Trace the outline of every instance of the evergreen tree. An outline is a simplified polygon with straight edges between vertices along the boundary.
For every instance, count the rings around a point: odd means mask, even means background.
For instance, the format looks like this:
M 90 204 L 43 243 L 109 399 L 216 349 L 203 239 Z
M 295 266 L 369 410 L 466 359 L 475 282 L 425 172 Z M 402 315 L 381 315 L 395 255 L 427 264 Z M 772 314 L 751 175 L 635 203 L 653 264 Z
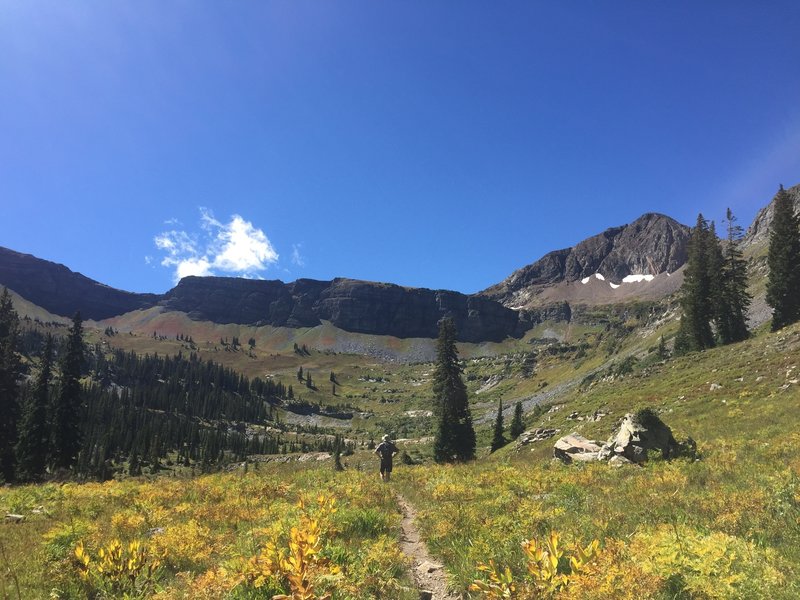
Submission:
M 720 343 L 725 344 L 741 341 L 749 336 L 747 325 L 747 311 L 752 297 L 747 293 L 747 264 L 742 255 L 739 244 L 743 236 L 742 228 L 736 224 L 736 219 L 729 207 L 726 212 L 727 232 L 727 241 L 723 254 L 723 261 L 720 272 L 721 276 L 721 296 L 717 304 L 719 308 L 715 322 Z
M 17 448 L 18 472 L 21 479 L 28 480 L 35 480 L 44 474 L 46 465 L 50 433 L 47 423 L 52 365 L 53 341 L 52 336 L 48 334 L 40 365 L 40 369 L 34 385 L 33 391 L 29 394 L 21 415 Z
M 15 473 L 15 457 L 14 446 L 16 439 L 17 421 L 19 409 L 19 393 L 18 382 L 20 375 L 20 361 L 18 353 L 19 333 L 19 318 L 13 306 L 8 289 L 5 287 L 0 298 L 0 475 L 6 481 L 13 481 Z
M 661 335 L 659 341 L 657 352 L 660 359 L 665 360 L 669 358 L 669 353 L 666 344 L 666 342 L 663 335 Z
M 689 246 L 688 256 L 681 293 L 681 304 L 683 312 L 676 341 L 676 353 L 680 354 L 712 347 L 715 343 L 710 323 L 714 315 L 714 309 L 712 301 L 712 288 L 714 284 L 710 275 L 709 264 L 715 260 L 711 237 L 708 223 L 700 214 L 692 231 Z
M 60 389 L 55 399 L 52 415 L 53 422 L 52 427 L 53 465 L 57 468 L 68 468 L 75 464 L 79 452 L 81 448 L 82 394 L 80 379 L 84 361 L 83 333 L 80 313 L 75 313 L 60 363 Z
M 767 284 L 767 303 L 773 308 L 772 331 L 776 331 L 788 325 L 800 320 L 800 218 L 795 214 L 792 200 L 781 185 L 774 201 L 774 213 L 770 236 L 768 256 L 769 276 Z
M 476 441 L 468 401 L 466 387 L 462 378 L 462 370 L 459 363 L 456 345 L 456 328 L 451 318 L 445 318 L 440 323 L 437 344 L 437 360 L 433 378 L 433 389 L 435 400 L 435 412 L 438 418 L 438 425 L 434 443 L 434 457 L 437 462 L 466 461 L 474 458 Z
M 522 404 L 519 400 L 515 406 L 514 414 L 512 420 L 510 427 L 510 435 L 512 439 L 516 439 L 524 432 L 525 428 L 523 417 L 523 409 Z
M 299 381 L 303 381 L 304 379 L 303 370 L 302 366 L 300 366 L 297 372 L 297 378 Z
M 503 433 L 504 428 L 503 423 L 503 413 L 502 400 L 499 400 L 498 410 L 494 426 L 492 443 L 490 451 L 494 452 L 504 446 L 507 442 Z

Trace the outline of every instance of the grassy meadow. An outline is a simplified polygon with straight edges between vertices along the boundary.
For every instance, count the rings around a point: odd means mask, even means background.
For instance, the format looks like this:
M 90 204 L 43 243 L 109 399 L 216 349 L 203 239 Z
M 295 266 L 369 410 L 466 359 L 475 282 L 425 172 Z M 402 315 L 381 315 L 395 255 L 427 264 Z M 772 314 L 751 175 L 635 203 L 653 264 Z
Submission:
M 179 471 L 145 478 L 123 478 L 103 483 L 56 483 L 0 488 L 0 511 L 25 517 L 0 523 L 0 598 L 260 598 L 409 599 L 417 597 L 399 541 L 401 517 L 394 494 L 402 494 L 417 510 L 419 527 L 433 555 L 444 563 L 451 589 L 472 598 L 535 598 L 772 599 L 800 597 L 800 325 L 774 334 L 763 332 L 746 342 L 664 361 L 653 352 L 662 331 L 635 329 L 619 348 L 617 340 L 588 326 L 568 344 L 538 353 L 531 373 L 522 353 L 465 358 L 465 372 L 476 418 L 497 404 L 569 381 L 575 382 L 544 406 L 527 414 L 527 427 L 546 427 L 605 441 L 623 415 L 647 406 L 656 410 L 678 439 L 693 438 L 699 456 L 616 468 L 603 463 L 564 466 L 551 459 L 553 439 L 521 446 L 513 442 L 492 455 L 480 447 L 478 462 L 442 467 L 428 461 L 429 447 L 417 440 L 399 444 L 422 464 L 399 464 L 389 486 L 378 481 L 376 459 L 365 447 L 344 458 L 345 472 L 334 471 L 332 460 L 288 464 L 254 463 L 195 478 Z M 361 433 L 365 437 L 395 423 L 397 432 L 420 435 L 431 430 L 429 418 L 414 426 L 403 411 L 427 407 L 431 364 L 388 363 L 353 355 L 314 353 L 309 358 L 283 353 L 287 378 L 301 361 L 338 372 L 342 397 L 375 415 Z M 491 422 L 479 427 L 479 444 L 488 446 Z M 476 395 L 490 376 L 500 374 L 497 385 Z M 381 396 L 396 395 L 398 402 L 380 403 Z M 618 368 L 628 355 L 637 357 L 624 369 Z

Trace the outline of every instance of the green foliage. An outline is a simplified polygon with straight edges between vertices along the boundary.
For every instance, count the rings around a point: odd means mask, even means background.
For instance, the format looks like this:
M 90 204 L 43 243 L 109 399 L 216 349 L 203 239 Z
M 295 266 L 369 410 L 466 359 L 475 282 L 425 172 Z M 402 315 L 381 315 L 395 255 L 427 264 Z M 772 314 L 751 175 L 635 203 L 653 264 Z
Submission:
M 503 416 L 503 411 L 502 400 L 500 400 L 498 406 L 498 410 L 494 426 L 490 452 L 494 452 L 507 444 L 507 441 L 504 435 Z
M 17 314 L 13 307 L 8 289 L 5 287 L 0 298 L 0 475 L 6 481 L 13 481 L 15 476 L 15 459 L 14 446 L 16 438 L 17 421 L 19 409 L 19 397 L 18 382 L 20 375 L 20 362 L 18 353 L 19 319 Z
M 437 345 L 437 356 L 433 382 L 433 390 L 435 398 L 435 414 L 439 420 L 434 442 L 434 456 L 437 462 L 467 461 L 474 458 L 476 442 L 467 396 L 466 388 L 462 378 L 462 370 L 459 363 L 456 345 L 456 330 L 453 322 L 449 317 L 441 320 Z
M 727 237 L 717 278 L 718 284 L 718 292 L 716 303 L 715 323 L 720 344 L 727 344 L 745 340 L 749 335 L 747 324 L 747 311 L 752 297 L 747 292 L 748 279 L 747 264 L 743 258 L 739 245 L 743 236 L 742 228 L 736 224 L 736 219 L 729 207 L 726 212 L 727 232 Z
M 800 217 L 795 215 L 792 201 L 781 185 L 774 201 L 774 213 L 770 238 L 768 255 L 769 277 L 767 284 L 767 302 L 773 309 L 772 330 L 776 331 L 800 319 Z
M 19 428 L 19 438 L 16 449 L 18 462 L 19 477 L 23 480 L 35 480 L 44 474 L 46 465 L 50 434 L 47 411 L 49 404 L 50 383 L 52 364 L 53 342 L 52 336 L 48 334 L 37 378 L 33 389 L 27 396 L 20 421 Z
M 510 427 L 510 435 L 513 440 L 517 439 L 524 431 L 525 427 L 523 419 L 523 411 L 522 402 L 518 401 L 515 405 L 514 413 Z
M 69 468 L 75 464 L 81 447 L 82 437 L 81 424 L 83 420 L 83 404 L 81 384 L 81 373 L 85 363 L 82 320 L 79 312 L 73 318 L 60 364 L 60 381 L 59 392 L 55 397 L 52 412 L 52 460 L 55 468 Z
M 712 270 L 720 260 L 716 237 L 701 213 L 692 231 L 681 293 L 681 306 L 683 312 L 676 344 L 676 352 L 679 354 L 706 349 L 714 346 L 714 339 L 710 324 L 714 314 L 712 296 L 715 278 Z

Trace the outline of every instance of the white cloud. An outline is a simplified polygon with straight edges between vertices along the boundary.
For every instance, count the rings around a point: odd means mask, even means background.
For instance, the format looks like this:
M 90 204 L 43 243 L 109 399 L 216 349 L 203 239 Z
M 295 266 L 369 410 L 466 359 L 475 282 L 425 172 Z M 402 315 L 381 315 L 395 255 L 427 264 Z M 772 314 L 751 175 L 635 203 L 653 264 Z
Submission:
M 292 248 L 291 263 L 299 267 L 305 267 L 305 260 L 301 253 L 301 250 L 303 245 L 302 243 L 292 244 Z
M 211 265 L 206 258 L 201 257 L 199 258 L 186 258 L 174 263 L 177 266 L 175 276 L 176 281 L 179 281 L 181 278 L 189 276 L 205 276 L 212 275 Z
M 208 209 L 200 208 L 201 218 L 200 227 L 203 233 L 198 236 L 180 230 L 169 230 L 154 237 L 155 246 L 164 252 L 161 264 L 167 267 L 175 267 L 174 278 L 176 282 L 189 275 L 202 276 L 225 274 L 254 278 L 259 277 L 259 273 L 278 261 L 279 256 L 264 232 L 239 215 L 233 214 L 229 223 L 223 223 L 216 219 Z

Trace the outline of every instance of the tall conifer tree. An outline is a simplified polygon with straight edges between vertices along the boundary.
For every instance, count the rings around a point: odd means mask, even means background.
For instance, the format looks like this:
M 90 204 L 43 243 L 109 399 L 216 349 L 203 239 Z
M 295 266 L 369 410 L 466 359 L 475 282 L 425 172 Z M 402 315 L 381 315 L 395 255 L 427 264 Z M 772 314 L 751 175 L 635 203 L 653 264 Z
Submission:
M 18 352 L 19 318 L 13 306 L 8 289 L 4 288 L 3 292 L 0 296 L 0 475 L 6 481 L 13 481 L 15 474 L 15 457 L 14 446 L 16 438 L 17 422 L 19 407 L 19 393 L 18 382 L 20 375 L 20 362 Z
M 774 210 L 770 237 L 768 257 L 769 275 L 767 286 L 767 302 L 773 309 L 772 330 L 776 331 L 788 325 L 800 320 L 800 218 L 795 214 L 792 200 L 781 185 L 774 201 Z
M 742 227 L 736 224 L 736 219 L 729 207 L 726 212 L 727 232 L 727 242 L 724 249 L 722 266 L 720 271 L 721 287 L 721 297 L 718 303 L 719 310 L 715 322 L 720 343 L 725 344 L 741 341 L 749 336 L 747 324 L 747 311 L 752 297 L 747 293 L 747 263 L 743 258 L 739 245 L 743 235 Z
M 434 457 L 437 462 L 466 461 L 474 458 L 476 442 L 468 401 L 466 387 L 463 381 L 456 345 L 456 328 L 451 318 L 445 318 L 440 323 L 437 345 L 437 360 L 433 380 L 433 389 L 435 400 L 435 412 L 438 419 L 438 425 L 434 443 Z
M 710 259 L 716 255 L 708 250 L 712 242 L 709 225 L 700 213 L 690 239 L 688 257 L 681 293 L 681 304 L 683 313 L 676 341 L 676 353 L 680 354 L 712 347 L 714 343 L 714 336 L 710 325 L 714 312 L 712 301 L 712 281 L 709 268 Z
M 18 469 L 20 479 L 33 480 L 44 474 L 46 465 L 48 449 L 50 444 L 50 433 L 47 421 L 52 364 L 53 341 L 52 336 L 48 334 L 46 340 L 40 368 L 33 390 L 26 400 L 20 420 L 19 433 L 19 439 L 17 445 Z
M 512 420 L 509 433 L 512 439 L 517 439 L 524 431 L 525 427 L 523 419 L 523 410 L 521 401 L 518 401 L 515 406 L 514 414 Z
M 84 361 L 83 331 L 80 313 L 75 313 L 60 363 L 60 372 L 61 376 L 59 392 L 55 398 L 52 414 L 53 421 L 52 428 L 53 465 L 57 468 L 68 468 L 75 464 L 81 445 L 82 394 L 80 379 Z
M 494 452 L 508 443 L 504 436 L 503 411 L 502 400 L 499 400 L 498 410 L 494 426 L 493 437 L 491 445 L 491 452 Z

